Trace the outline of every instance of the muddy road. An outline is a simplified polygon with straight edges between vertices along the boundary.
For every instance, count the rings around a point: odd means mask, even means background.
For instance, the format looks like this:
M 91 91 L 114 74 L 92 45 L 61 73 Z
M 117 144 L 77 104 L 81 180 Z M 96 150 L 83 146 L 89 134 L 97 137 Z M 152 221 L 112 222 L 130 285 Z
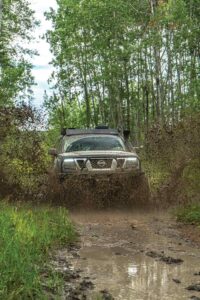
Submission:
M 80 234 L 80 249 L 70 259 L 73 270 L 81 270 L 81 278 L 94 284 L 85 290 L 83 298 L 79 295 L 73 299 L 100 299 L 97 296 L 101 290 L 102 299 L 145 300 L 165 300 L 200 299 L 200 291 L 198 291 L 198 283 L 200 283 L 200 249 L 186 237 L 185 239 L 180 227 L 168 212 L 146 211 L 121 212 L 117 211 L 97 212 L 89 212 L 83 211 L 78 213 L 71 213 L 71 218 L 76 225 Z M 70 256 L 66 250 L 61 250 L 59 256 Z M 189 291 L 187 287 L 191 288 Z

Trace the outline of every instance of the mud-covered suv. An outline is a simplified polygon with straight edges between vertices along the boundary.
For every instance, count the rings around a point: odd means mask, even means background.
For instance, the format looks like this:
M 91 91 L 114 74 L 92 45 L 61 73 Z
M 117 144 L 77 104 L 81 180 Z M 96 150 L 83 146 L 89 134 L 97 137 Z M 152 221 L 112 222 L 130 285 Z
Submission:
M 131 195 L 136 190 L 138 195 L 147 188 L 147 182 L 143 173 L 139 156 L 137 155 L 134 147 L 130 143 L 129 144 L 127 130 L 123 137 L 118 130 L 106 128 L 107 127 L 98 127 L 94 129 L 68 129 L 64 130 L 58 146 L 49 150 L 49 154 L 54 156 L 54 164 L 53 171 L 56 176 L 62 183 L 73 178 L 73 182 L 76 177 L 79 186 L 82 179 L 88 180 L 92 179 L 92 182 L 106 180 L 111 182 L 109 187 L 118 186 L 123 182 L 123 188 L 125 185 L 125 190 L 131 186 Z

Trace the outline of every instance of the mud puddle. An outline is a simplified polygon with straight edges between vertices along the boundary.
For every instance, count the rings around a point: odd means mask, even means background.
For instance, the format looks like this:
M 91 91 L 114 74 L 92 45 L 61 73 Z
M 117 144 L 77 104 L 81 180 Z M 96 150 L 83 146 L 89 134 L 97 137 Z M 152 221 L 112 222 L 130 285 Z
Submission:
M 114 299 L 133 300 L 176 300 L 200 298 L 200 292 L 186 289 L 189 286 L 200 283 L 200 276 L 196 275 L 200 273 L 200 251 L 182 239 L 180 237 L 176 223 L 171 219 L 167 213 L 150 212 L 116 212 L 90 213 L 83 212 L 72 214 L 72 218 L 77 225 L 81 236 L 81 247 L 78 253 L 80 257 L 73 257 L 72 262 L 74 268 L 83 270 L 82 276 L 89 277 L 95 286 L 84 294 L 88 300 L 96 300 L 101 291 L 107 290 Z M 113 299 L 106 296 L 104 299 Z
M 90 247 L 82 250 L 79 254 L 87 260 L 79 260 L 75 265 L 85 270 L 85 272 L 88 276 L 97 278 L 93 280 L 95 288 L 88 299 L 95 299 L 94 296 L 100 291 L 106 289 L 110 292 L 115 299 L 120 299 L 129 300 L 133 299 L 137 300 L 152 299 L 152 300 L 159 299 L 167 300 L 176 299 L 189 299 L 189 297 L 196 294 L 188 293 L 185 289 L 189 283 L 193 282 L 195 278 L 193 277 L 194 270 L 199 270 L 196 259 L 185 260 L 184 265 L 173 266 L 164 264 L 147 257 L 143 254 L 137 254 L 133 255 L 124 253 L 123 249 L 117 249 L 121 251 L 121 255 L 116 255 L 112 249 L 107 249 L 100 247 Z

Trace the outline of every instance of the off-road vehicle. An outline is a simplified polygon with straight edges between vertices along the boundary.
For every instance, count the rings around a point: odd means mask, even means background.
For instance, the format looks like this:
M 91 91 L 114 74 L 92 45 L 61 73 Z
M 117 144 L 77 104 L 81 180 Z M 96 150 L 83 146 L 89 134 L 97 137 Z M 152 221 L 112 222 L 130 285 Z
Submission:
M 67 129 L 62 131 L 62 136 L 60 139 L 58 147 L 49 150 L 49 154 L 54 155 L 54 164 L 53 171 L 55 178 L 59 181 L 63 188 L 61 193 L 65 195 L 69 199 L 71 194 L 76 191 L 76 196 L 81 197 L 86 191 L 90 190 L 95 198 L 101 194 L 100 203 L 110 202 L 111 198 L 116 197 L 114 201 L 119 203 L 142 202 L 146 201 L 148 194 L 148 184 L 143 171 L 142 171 L 140 158 L 136 153 L 135 148 L 128 142 L 128 131 L 124 131 L 123 137 L 117 129 L 110 129 L 105 126 L 101 126 L 94 129 Z M 121 193 L 123 196 L 123 202 L 121 198 Z

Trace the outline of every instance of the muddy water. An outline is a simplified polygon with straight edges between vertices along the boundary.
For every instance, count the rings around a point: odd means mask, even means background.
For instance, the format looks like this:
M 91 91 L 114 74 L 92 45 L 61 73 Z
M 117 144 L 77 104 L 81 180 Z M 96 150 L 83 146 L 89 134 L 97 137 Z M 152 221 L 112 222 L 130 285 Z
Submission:
M 200 297 L 200 292 L 195 292 L 187 291 L 186 287 L 192 284 L 200 282 L 200 276 L 195 276 L 194 272 L 200 272 L 200 250 L 191 246 L 188 242 L 181 239 L 178 230 L 177 225 L 167 213 L 159 212 L 138 212 L 120 212 L 88 213 L 84 212 L 72 214 L 72 218 L 78 226 L 81 237 L 81 241 L 80 258 L 74 260 L 74 267 L 84 269 L 84 276 L 89 276 L 95 284 L 95 289 L 88 294 L 88 299 L 95 299 L 99 291 L 106 289 L 111 293 L 114 299 L 131 300 L 173 300 L 190 299 L 191 296 L 195 295 Z M 184 263 L 176 264 L 167 264 L 161 261 L 157 258 L 153 258 L 146 255 L 148 251 L 153 251 L 162 255 L 182 259 Z M 173 279 L 181 281 L 177 284 Z

